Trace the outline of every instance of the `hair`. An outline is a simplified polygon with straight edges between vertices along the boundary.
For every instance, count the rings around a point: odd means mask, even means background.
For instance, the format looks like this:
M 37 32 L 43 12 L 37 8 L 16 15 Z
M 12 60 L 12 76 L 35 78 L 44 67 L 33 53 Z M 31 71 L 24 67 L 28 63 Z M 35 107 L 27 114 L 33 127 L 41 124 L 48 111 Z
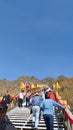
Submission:
M 45 99 L 50 99 L 50 96 L 47 91 L 45 94 Z
M 24 92 L 24 89 L 21 89 L 21 92 Z

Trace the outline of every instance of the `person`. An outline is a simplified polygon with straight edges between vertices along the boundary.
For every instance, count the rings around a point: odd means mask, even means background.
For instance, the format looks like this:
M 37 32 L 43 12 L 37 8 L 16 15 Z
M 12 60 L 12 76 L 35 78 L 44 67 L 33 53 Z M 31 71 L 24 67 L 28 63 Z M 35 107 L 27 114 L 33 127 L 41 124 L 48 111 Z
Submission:
M 6 114 L 7 110 L 6 112 L 7 108 L 5 109 L 6 106 L 3 106 L 1 103 L 0 105 L 0 130 L 16 130 L 16 129 L 9 119 L 7 115 Z
M 42 88 L 40 92 L 41 100 L 41 104 L 42 102 L 45 98 L 45 94 Z M 40 107 L 40 109 L 39 120 L 41 119 L 41 113 L 42 111 Z
M 55 101 L 49 98 L 51 97 L 49 95 L 46 91 L 45 96 L 45 100 L 43 100 L 43 101 L 40 107 L 41 107 L 41 108 L 43 112 L 43 116 L 46 126 L 47 129 L 45 130 L 54 130 L 53 125 L 54 121 L 53 120 L 53 106 L 59 107 L 63 109 L 66 108 Z
M 30 104 L 31 92 L 27 92 L 25 96 L 26 100 L 26 107 L 29 107 L 30 105 Z
M 50 99 L 56 100 L 56 96 L 54 92 L 51 88 L 49 88 L 44 92 L 46 93 L 47 91 L 48 95 L 49 93 Z
M 24 98 L 25 94 L 23 89 L 22 88 L 18 96 L 18 107 L 22 107 L 22 105 Z
M 3 94 L 4 94 L 2 100 L 2 104 L 5 108 L 6 112 L 8 108 L 8 107 L 11 102 L 11 97 L 9 93 L 8 94 L 8 90 L 5 90 Z
M 33 96 L 31 101 L 32 107 L 33 119 L 34 124 L 35 122 L 34 126 L 34 129 L 37 130 L 38 128 L 38 124 L 40 111 L 41 97 L 37 91 L 34 96 Z
M 45 98 L 45 94 L 43 89 L 41 89 L 40 94 L 42 97 L 44 101 Z

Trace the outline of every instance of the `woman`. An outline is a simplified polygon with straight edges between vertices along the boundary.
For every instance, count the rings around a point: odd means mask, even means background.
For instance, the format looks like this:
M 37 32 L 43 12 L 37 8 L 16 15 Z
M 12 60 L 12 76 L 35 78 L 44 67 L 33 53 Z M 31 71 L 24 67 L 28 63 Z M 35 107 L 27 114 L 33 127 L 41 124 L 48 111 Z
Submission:
M 46 92 L 45 95 L 45 101 L 44 99 L 41 105 L 41 109 L 43 110 L 43 115 L 46 126 L 47 129 L 45 130 L 54 130 L 53 127 L 53 122 L 54 124 L 53 119 L 53 106 L 59 107 L 63 109 L 64 108 L 66 107 L 64 107 L 58 103 L 51 99 L 50 98 L 49 94 Z

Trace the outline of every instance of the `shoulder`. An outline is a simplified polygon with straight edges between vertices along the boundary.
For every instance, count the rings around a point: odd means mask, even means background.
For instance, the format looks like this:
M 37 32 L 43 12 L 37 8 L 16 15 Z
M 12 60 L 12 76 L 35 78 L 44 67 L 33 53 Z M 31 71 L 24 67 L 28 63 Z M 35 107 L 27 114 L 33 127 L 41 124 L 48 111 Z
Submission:
M 7 115 L 5 115 L 4 118 L 4 123 L 5 121 L 4 127 L 5 129 L 3 130 L 16 130 L 16 129 L 9 119 Z

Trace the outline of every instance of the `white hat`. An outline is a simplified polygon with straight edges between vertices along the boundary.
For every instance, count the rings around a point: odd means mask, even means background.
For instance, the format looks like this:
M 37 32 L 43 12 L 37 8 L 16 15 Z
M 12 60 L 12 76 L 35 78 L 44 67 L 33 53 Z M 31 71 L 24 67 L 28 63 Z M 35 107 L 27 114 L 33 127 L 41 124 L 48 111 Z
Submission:
M 39 95 L 39 93 L 37 92 L 33 95 Z
M 52 92 L 54 91 L 50 88 L 48 88 L 45 92 L 45 93 L 49 91 L 53 91 Z

